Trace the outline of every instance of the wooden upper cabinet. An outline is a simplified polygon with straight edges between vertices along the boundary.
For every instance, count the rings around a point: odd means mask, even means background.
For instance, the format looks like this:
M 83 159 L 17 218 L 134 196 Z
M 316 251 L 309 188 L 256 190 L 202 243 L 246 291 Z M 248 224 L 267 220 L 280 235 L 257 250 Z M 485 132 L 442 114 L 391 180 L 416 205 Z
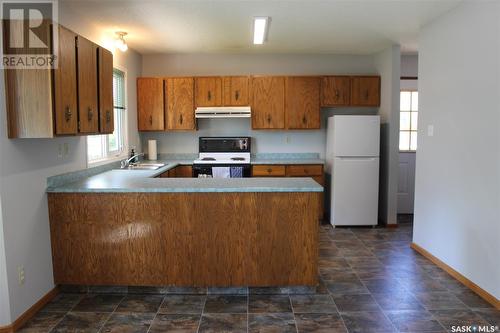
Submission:
M 196 77 L 195 80 L 195 103 L 196 107 L 207 107 L 222 106 L 222 77 Z
M 113 133 L 114 129 L 113 87 L 113 56 L 111 52 L 99 46 L 98 58 L 99 88 L 99 125 L 100 133 Z
M 165 129 L 164 106 L 164 95 L 163 78 L 137 78 L 137 101 L 138 123 L 138 127 L 139 131 L 159 131 Z
M 286 77 L 286 87 L 285 85 L 286 96 L 285 101 L 286 101 L 287 129 L 320 129 L 320 77 Z
M 223 80 L 224 85 L 223 89 L 224 93 L 224 106 L 249 106 L 249 77 L 245 76 L 234 76 L 232 77 L 224 77 Z
M 99 129 L 98 100 L 98 86 L 97 45 L 86 39 L 80 36 L 77 36 L 77 62 L 78 84 L 78 104 L 79 126 L 79 132 L 84 133 L 97 133 Z
M 192 130 L 196 129 L 195 115 L 194 110 L 194 80 L 191 76 L 187 78 L 166 78 L 165 85 L 167 127 L 168 130 Z
M 321 87 L 321 106 L 327 107 L 344 106 L 350 106 L 350 101 L 351 79 L 349 76 L 327 76 L 322 78 Z
M 380 106 L 380 76 L 356 76 L 351 78 L 351 106 L 371 106 L 376 107 Z
M 59 25 L 59 50 L 58 67 L 54 73 L 54 83 L 55 123 L 56 127 L 55 134 L 60 135 L 65 135 L 76 134 L 78 130 L 77 99 L 76 41 L 77 35 L 71 31 Z
M 261 76 L 251 77 L 251 90 L 252 126 L 253 129 L 285 129 L 285 77 Z

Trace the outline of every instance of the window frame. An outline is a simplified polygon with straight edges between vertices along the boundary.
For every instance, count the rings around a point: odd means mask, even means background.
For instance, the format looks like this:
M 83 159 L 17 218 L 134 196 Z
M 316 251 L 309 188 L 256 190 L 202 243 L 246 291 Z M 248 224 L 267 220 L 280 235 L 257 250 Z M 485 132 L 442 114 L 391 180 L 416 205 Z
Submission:
M 112 162 L 121 160 L 128 157 L 128 146 L 129 142 L 128 123 L 128 95 L 127 78 L 128 74 L 126 69 L 118 65 L 113 65 L 113 72 L 117 70 L 123 73 L 123 84 L 124 106 L 122 110 L 121 109 L 123 115 L 121 118 L 121 126 L 123 133 L 123 143 L 121 151 L 108 151 L 109 143 L 109 134 L 102 134 L 98 136 L 105 136 L 106 140 L 101 140 L 102 144 L 102 149 L 107 152 L 107 156 L 97 159 L 93 160 L 89 160 L 88 147 L 88 139 L 85 140 L 86 150 L 86 154 L 87 168 L 95 167 L 106 164 Z M 119 119 L 116 117 L 114 117 L 114 125 L 115 129 L 117 128 Z M 114 98 L 113 99 L 113 113 L 115 111 Z
M 418 120 L 417 121 L 417 128 L 414 130 L 412 130 L 412 114 L 415 113 L 417 114 L 417 120 L 421 109 L 417 106 L 417 110 L 413 110 L 412 95 L 414 92 L 418 93 L 418 100 L 420 96 L 418 89 L 400 89 L 400 100 L 401 98 L 401 93 L 406 92 L 410 92 L 410 110 L 405 111 L 401 110 L 401 105 L 399 110 L 399 114 L 398 137 L 398 149 L 400 153 L 416 153 L 418 149 L 418 140 L 416 149 L 411 149 L 411 134 L 416 133 L 418 138 Z M 399 147 L 399 142 L 402 132 L 406 132 L 409 133 L 409 150 L 401 150 Z M 409 118 L 410 124 L 409 130 L 401 130 L 401 112 L 405 112 L 409 113 L 410 119 Z

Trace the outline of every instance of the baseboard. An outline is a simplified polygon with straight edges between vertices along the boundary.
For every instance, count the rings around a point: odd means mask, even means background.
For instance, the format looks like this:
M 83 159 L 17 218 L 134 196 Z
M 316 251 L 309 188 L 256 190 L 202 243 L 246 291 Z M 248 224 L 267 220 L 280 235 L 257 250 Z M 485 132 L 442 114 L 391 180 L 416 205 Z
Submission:
M 0 333 L 13 333 L 17 331 L 37 313 L 41 309 L 55 297 L 59 292 L 58 287 L 56 286 L 46 294 L 32 306 L 14 321 L 11 325 L 5 326 L 0 327 Z
M 483 289 L 454 269 L 433 255 L 429 252 L 418 245 L 414 243 L 411 243 L 411 248 L 418 252 L 454 278 L 470 289 L 494 307 L 500 310 L 500 301 L 495 297 Z

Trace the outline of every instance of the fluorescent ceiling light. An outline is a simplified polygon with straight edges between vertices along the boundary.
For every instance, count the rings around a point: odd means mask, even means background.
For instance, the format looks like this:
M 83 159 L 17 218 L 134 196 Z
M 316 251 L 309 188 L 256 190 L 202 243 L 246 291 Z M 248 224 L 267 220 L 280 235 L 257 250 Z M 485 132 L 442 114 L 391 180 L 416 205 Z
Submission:
M 254 36 L 253 43 L 256 44 L 263 44 L 266 38 L 267 32 L 268 27 L 269 17 L 254 17 Z

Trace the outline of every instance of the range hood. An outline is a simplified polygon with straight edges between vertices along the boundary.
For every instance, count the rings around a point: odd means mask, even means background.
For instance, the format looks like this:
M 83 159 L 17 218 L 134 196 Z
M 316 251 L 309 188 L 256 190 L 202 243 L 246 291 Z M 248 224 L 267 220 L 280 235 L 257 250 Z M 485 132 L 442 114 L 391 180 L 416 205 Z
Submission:
M 251 118 L 251 110 L 250 106 L 244 106 L 242 107 L 197 107 L 195 111 L 195 117 L 198 118 Z

